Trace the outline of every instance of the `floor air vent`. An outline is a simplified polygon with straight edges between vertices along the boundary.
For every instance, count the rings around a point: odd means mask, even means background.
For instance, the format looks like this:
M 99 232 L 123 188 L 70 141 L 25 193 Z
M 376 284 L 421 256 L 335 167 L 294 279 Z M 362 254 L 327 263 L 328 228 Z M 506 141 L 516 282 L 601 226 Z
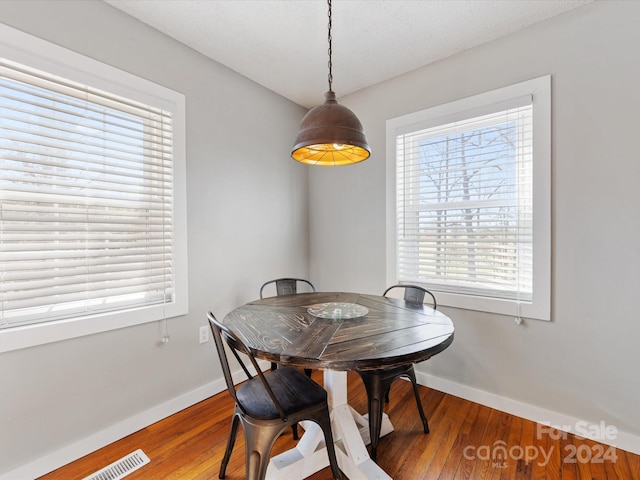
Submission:
M 138 469 L 150 462 L 150 460 L 141 449 L 140 449 L 132 453 L 113 463 L 89 476 L 84 478 L 83 480 L 118 480 L 124 478 L 125 476 Z

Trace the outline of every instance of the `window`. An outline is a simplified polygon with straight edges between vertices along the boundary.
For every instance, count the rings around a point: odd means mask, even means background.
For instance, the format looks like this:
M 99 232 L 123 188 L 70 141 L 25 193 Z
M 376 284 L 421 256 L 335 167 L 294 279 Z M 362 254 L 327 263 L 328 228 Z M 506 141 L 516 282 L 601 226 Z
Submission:
M 387 125 L 387 138 L 394 182 L 389 185 L 392 217 L 390 282 L 417 283 L 437 293 L 439 304 L 531 318 L 549 320 L 550 288 L 549 220 L 550 162 L 550 78 L 544 77 L 391 120 Z
M 72 321 L 74 331 L 89 333 L 186 313 L 186 243 L 177 228 L 184 225 L 184 97 L 180 94 L 26 35 L 28 43 L 45 48 L 49 55 L 45 63 L 12 47 L 25 34 L 2 28 L 0 66 L 0 335 L 13 340 L 2 345 L 7 348 L 33 343 L 26 339 L 27 326 L 48 327 L 59 332 L 45 336 L 52 340 L 69 337 L 62 326 Z M 89 74 L 91 82 L 74 73 L 77 68 Z M 50 71 L 47 64 L 56 61 L 62 66 Z M 93 325 L 78 328 L 78 322 Z

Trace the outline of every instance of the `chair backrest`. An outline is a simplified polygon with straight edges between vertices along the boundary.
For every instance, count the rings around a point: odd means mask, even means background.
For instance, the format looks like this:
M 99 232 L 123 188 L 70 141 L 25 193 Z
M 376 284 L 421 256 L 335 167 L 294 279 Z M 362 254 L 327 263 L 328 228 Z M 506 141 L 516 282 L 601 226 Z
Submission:
M 423 304 L 424 300 L 425 294 L 429 294 L 431 296 L 434 310 L 437 308 L 437 303 L 434 295 L 428 290 L 422 287 L 416 285 L 402 284 L 391 286 L 385 290 L 383 296 L 386 296 L 389 291 L 393 289 L 400 288 L 404 289 L 404 297 L 405 302 L 409 303 L 418 304 Z
M 210 326 L 220 361 L 227 386 L 230 394 L 236 403 L 245 414 L 246 412 L 244 406 L 238 400 L 226 353 L 224 346 L 223 335 L 231 350 L 249 379 L 253 378 L 246 366 L 238 354 L 239 352 L 245 355 L 250 361 L 264 387 L 275 406 L 278 413 L 283 420 L 287 420 L 283 409 L 265 378 L 255 358 L 247 347 L 238 336 L 217 320 L 210 311 L 207 315 Z
M 275 283 L 276 289 L 276 296 L 293 295 L 297 294 L 298 282 L 308 285 L 312 292 L 316 292 L 315 288 L 311 282 L 307 280 L 298 278 L 279 278 L 264 283 L 260 289 L 260 299 L 264 298 L 263 295 L 263 291 L 267 286 Z

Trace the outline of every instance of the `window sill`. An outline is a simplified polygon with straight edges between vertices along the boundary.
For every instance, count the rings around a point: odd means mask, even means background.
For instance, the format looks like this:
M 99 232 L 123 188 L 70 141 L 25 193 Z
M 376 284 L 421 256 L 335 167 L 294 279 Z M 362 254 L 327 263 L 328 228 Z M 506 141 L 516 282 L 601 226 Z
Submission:
M 187 314 L 188 310 L 187 305 L 171 304 L 140 308 L 123 311 L 50 322 L 11 328 L 4 330 L 0 330 L 0 353 L 12 351 L 109 331 L 161 320 Z
M 519 318 L 523 318 L 546 321 L 550 321 L 550 307 L 547 301 L 544 304 L 518 301 L 517 300 L 482 297 L 438 291 L 425 286 L 436 296 L 438 306 L 444 306 L 449 307 L 490 313 Z

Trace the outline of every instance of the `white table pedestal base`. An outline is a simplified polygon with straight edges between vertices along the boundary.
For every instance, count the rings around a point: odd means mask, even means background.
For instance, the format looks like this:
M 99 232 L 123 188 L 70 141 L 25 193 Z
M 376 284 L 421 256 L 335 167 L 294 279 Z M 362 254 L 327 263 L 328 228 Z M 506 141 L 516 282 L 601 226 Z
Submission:
M 327 370 L 324 374 L 324 386 L 329 395 L 329 403 L 336 454 L 339 466 L 345 476 L 351 480 L 362 480 L 369 479 L 392 480 L 370 457 L 365 446 L 370 442 L 367 415 L 361 415 L 347 404 L 347 373 Z M 305 432 L 295 448 L 274 457 L 270 461 L 266 476 L 266 480 L 303 479 L 324 468 L 329 465 L 323 434 L 319 426 L 313 422 L 301 422 Z M 393 427 L 386 414 L 383 414 L 381 437 L 393 431 Z

